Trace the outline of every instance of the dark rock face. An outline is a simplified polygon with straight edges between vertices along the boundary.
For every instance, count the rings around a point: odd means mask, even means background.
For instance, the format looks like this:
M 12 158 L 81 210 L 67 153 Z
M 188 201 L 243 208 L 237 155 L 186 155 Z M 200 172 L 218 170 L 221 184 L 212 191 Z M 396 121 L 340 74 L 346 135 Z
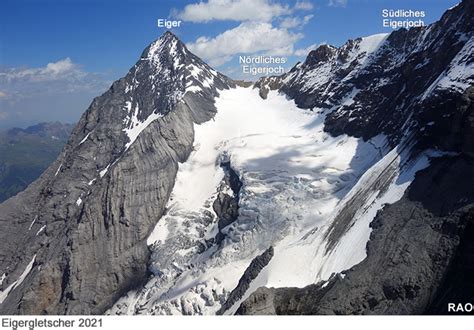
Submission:
M 474 213 L 472 209 L 465 215 L 463 220 L 466 224 L 464 231 L 460 237 L 460 242 L 450 268 L 443 281 L 442 285 L 437 291 L 436 295 L 428 308 L 424 312 L 427 314 L 439 315 L 440 314 L 451 314 L 447 309 L 448 304 L 454 302 L 458 304 L 474 303 L 474 284 L 472 280 L 474 277 Z M 456 227 L 446 223 L 444 230 L 448 231 L 457 229 Z
M 269 247 L 265 252 L 258 256 L 254 259 L 252 261 L 240 279 L 238 284 L 236 288 L 232 290 L 227 299 L 220 309 L 216 314 L 222 314 L 230 308 L 242 298 L 249 287 L 251 282 L 256 278 L 261 271 L 270 261 L 274 254 L 273 247 Z
M 306 66 L 310 67 L 318 65 L 319 63 L 323 63 L 329 61 L 336 54 L 337 48 L 334 47 L 329 45 L 322 45 L 317 48 L 317 49 L 310 52 L 304 64 Z
M 224 187 L 230 188 L 232 195 L 221 191 L 218 193 L 217 197 L 213 203 L 213 209 L 217 216 L 218 220 L 218 229 L 219 231 L 215 238 L 215 243 L 219 244 L 225 237 L 225 235 L 222 231 L 223 229 L 238 219 L 239 212 L 239 194 L 242 183 L 238 176 L 232 168 L 229 161 L 221 162 L 221 166 L 224 170 Z
M 235 221 L 238 215 L 238 202 L 232 197 L 224 193 L 220 192 L 217 197 L 213 204 L 213 208 L 219 218 L 218 225 L 219 231 L 230 224 Z
M 270 78 L 273 85 L 293 99 L 301 108 L 326 108 L 325 130 L 334 135 L 347 134 L 367 139 L 381 133 L 388 136 L 393 146 L 398 145 L 403 137 L 412 148 L 410 157 L 415 157 L 419 152 L 429 149 L 446 151 L 445 156 L 431 160 L 431 165 L 419 173 L 399 201 L 380 210 L 371 224 L 372 230 L 365 260 L 342 274 L 333 276 L 326 283 L 319 283 L 302 288 L 260 288 L 241 304 L 236 314 L 447 314 L 448 302 L 461 303 L 472 302 L 474 295 L 472 276 L 474 257 L 472 253 L 472 222 L 474 209 L 473 188 L 474 160 L 473 155 L 474 135 L 472 72 L 454 81 L 462 83 L 462 89 L 456 83 L 443 85 L 443 79 L 449 77 L 451 68 L 462 67 L 473 62 L 472 50 L 474 6 L 473 1 L 464 1 L 445 13 L 440 21 L 428 27 L 392 32 L 369 58 L 354 50 L 362 44 L 360 40 L 349 41 L 346 45 L 325 57 L 312 55 L 310 59 L 311 65 L 299 64 L 285 76 L 266 78 L 259 83 L 264 87 Z M 334 225 L 332 233 L 344 231 L 352 217 L 349 208 Z M 315 72 L 326 72 L 328 79 L 320 79 L 313 84 L 310 79 Z M 358 202 L 356 197 L 351 206 L 357 209 Z M 383 184 L 384 180 L 376 180 L 374 185 Z M 314 58 L 327 58 L 321 62 Z
M 147 264 L 150 254 L 145 240 L 163 213 L 174 183 L 178 162 L 184 162 L 191 151 L 193 140 L 193 123 L 200 123 L 211 119 L 216 111 L 213 101 L 219 90 L 233 86 L 232 81 L 213 70 L 194 55 L 171 33 L 166 34 L 146 48 L 141 58 L 125 77 L 113 83 L 108 91 L 94 100 L 73 131 L 65 148 L 56 161 L 26 190 L 0 205 L 0 274 L 7 274 L 3 284 L 3 290 L 17 280 L 34 257 L 34 264 L 22 283 L 14 288 L 0 306 L 0 314 L 101 314 L 125 292 L 147 279 Z
M 260 79 L 254 84 L 254 87 L 259 89 L 259 95 L 264 99 L 266 99 L 269 92 L 269 91 L 274 90 L 279 90 L 282 86 L 283 85 L 282 80 L 278 77 L 268 77 Z

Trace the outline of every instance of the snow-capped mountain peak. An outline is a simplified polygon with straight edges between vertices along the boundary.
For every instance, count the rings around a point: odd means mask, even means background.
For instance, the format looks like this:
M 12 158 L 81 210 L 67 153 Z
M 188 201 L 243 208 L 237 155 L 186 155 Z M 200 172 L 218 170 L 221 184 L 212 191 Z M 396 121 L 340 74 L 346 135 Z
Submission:
M 184 44 L 171 32 L 167 31 L 158 39 L 152 43 L 145 50 L 142 55 L 142 59 L 154 61 L 158 65 L 165 63 L 169 63 L 174 70 L 177 70 L 183 66 L 186 61 L 186 56 L 189 54 Z

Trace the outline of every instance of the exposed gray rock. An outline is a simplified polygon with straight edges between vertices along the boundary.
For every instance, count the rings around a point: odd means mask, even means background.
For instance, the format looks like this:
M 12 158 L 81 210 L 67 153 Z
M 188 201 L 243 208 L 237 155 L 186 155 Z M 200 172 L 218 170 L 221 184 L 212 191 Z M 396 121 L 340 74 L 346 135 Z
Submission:
M 232 223 L 237 220 L 239 213 L 239 195 L 242 184 L 238 176 L 231 166 L 229 161 L 224 161 L 220 163 L 224 171 L 223 187 L 228 187 L 232 192 L 232 196 L 222 191 L 218 192 L 217 196 L 213 204 L 213 209 L 218 218 L 218 229 L 219 231 L 214 240 L 214 243 L 218 244 L 226 237 L 222 230 Z
M 217 197 L 213 204 L 213 208 L 219 218 L 218 225 L 219 230 L 221 230 L 230 224 L 235 221 L 238 216 L 238 202 L 234 198 L 223 192 L 219 192 Z
M 220 309 L 216 314 L 222 314 L 225 312 L 241 299 L 249 288 L 250 284 L 258 275 L 261 271 L 270 261 L 274 254 L 273 247 L 269 247 L 266 251 L 259 256 L 255 257 L 247 268 L 244 273 L 240 279 L 238 284 L 234 290 L 232 290 L 227 299 Z

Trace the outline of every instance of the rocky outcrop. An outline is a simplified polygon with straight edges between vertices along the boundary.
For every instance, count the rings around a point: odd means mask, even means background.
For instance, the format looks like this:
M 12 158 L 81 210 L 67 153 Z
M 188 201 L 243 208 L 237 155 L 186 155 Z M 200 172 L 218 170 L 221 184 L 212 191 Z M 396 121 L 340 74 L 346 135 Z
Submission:
M 220 309 L 217 313 L 218 315 L 224 313 L 241 299 L 249 288 L 251 283 L 258 275 L 261 271 L 270 261 L 273 256 L 274 252 L 273 247 L 269 247 L 266 251 L 252 260 L 252 261 L 240 279 L 238 284 L 235 289 L 231 291 L 226 301 L 222 305 Z
M 459 304 L 474 304 L 474 285 L 472 279 L 474 275 L 474 213 L 471 208 L 471 212 L 467 213 L 464 220 L 466 224 L 463 233 L 460 237 L 460 241 L 455 255 L 450 264 L 449 270 L 445 275 L 441 287 L 437 290 L 436 295 L 424 313 L 437 315 L 444 314 L 453 314 L 447 308 L 448 304 L 452 303 Z M 465 314 L 467 311 L 459 311 L 459 314 Z
M 147 264 L 150 253 L 146 243 L 147 237 L 163 213 L 175 180 L 178 163 L 186 160 L 193 146 L 193 124 L 209 120 L 216 112 L 213 101 L 219 90 L 234 85 L 231 80 L 213 70 L 190 52 L 175 36 L 168 32 L 144 50 L 141 58 L 125 77 L 113 83 L 108 91 L 94 100 L 73 131 L 66 147 L 57 160 L 28 189 L 0 205 L 0 274 L 6 274 L 2 285 L 4 292 L 18 279 L 33 258 L 32 267 L 22 282 L 14 287 L 0 305 L 0 314 L 102 314 L 125 292 L 143 282 L 148 276 Z
M 224 171 L 224 176 L 223 183 L 221 187 L 221 191 L 218 192 L 217 196 L 212 205 L 213 209 L 217 216 L 218 222 L 218 233 L 213 242 L 218 244 L 226 237 L 222 230 L 232 223 L 238 218 L 239 204 L 239 194 L 242 184 L 236 172 L 232 168 L 228 160 L 221 162 L 221 166 Z M 226 189 L 226 191 L 222 190 Z
M 279 77 L 267 77 L 259 79 L 254 85 L 254 88 L 258 88 L 260 97 L 264 98 L 262 99 L 267 99 L 268 93 L 272 90 L 279 90 L 282 86 L 283 83 Z

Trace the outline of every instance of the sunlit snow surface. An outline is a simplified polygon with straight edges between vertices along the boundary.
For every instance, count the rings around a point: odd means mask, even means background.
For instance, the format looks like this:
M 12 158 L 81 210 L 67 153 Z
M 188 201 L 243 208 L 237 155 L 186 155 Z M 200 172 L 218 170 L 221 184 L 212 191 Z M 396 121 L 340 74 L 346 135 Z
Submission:
M 427 158 L 421 158 L 413 162 L 403 176 L 399 175 L 400 156 L 396 150 L 388 151 L 384 137 L 378 136 L 367 142 L 344 135 L 334 138 L 323 132 L 324 112 L 299 109 L 290 99 L 271 91 L 265 101 L 254 88 L 237 88 L 221 92 L 216 101 L 217 113 L 214 119 L 195 127 L 194 150 L 187 161 L 180 165 L 174 189 L 168 205 L 168 212 L 158 223 L 148 242 L 153 251 L 151 269 L 155 276 L 142 289 L 130 292 L 111 309 L 110 313 L 175 314 L 214 314 L 236 285 L 253 258 L 273 245 L 276 254 L 251 285 L 244 298 L 259 286 L 278 287 L 301 287 L 327 279 L 333 274 L 349 268 L 366 258 L 365 248 L 370 232 L 369 223 L 384 203 L 394 202 L 400 198 L 417 170 L 427 165 Z M 392 166 L 393 181 L 388 192 L 375 191 L 362 210 L 355 217 L 353 225 L 332 251 L 326 251 L 325 234 L 338 211 L 351 196 L 357 193 L 359 188 L 369 184 L 383 169 Z M 228 159 L 243 183 L 240 193 L 238 220 L 223 230 L 227 237 L 220 245 L 206 246 L 205 240 L 214 237 L 218 231 L 212 204 L 224 175 L 219 162 Z M 229 312 L 236 311 L 237 303 Z

